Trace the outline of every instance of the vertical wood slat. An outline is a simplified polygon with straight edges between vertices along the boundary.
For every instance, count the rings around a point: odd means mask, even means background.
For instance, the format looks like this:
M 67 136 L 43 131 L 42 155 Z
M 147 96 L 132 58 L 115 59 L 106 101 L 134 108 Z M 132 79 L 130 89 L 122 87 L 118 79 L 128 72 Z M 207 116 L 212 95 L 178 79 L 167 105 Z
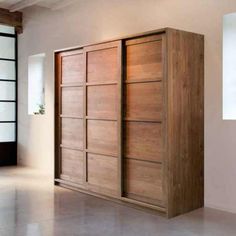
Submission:
M 87 152 L 86 153 L 87 145 L 87 122 L 86 118 L 87 114 L 87 89 L 86 85 L 87 81 L 87 53 L 84 49 L 84 73 L 83 90 L 83 127 L 84 137 L 83 144 L 84 166 L 84 184 L 86 187 L 87 189 L 88 169 Z
M 168 66 L 167 59 L 168 61 L 167 47 L 166 34 L 162 34 L 162 51 L 163 69 L 162 67 L 163 73 L 163 107 L 162 126 L 162 131 L 163 137 L 162 135 L 163 145 L 163 166 L 162 171 L 163 181 L 162 185 L 163 189 L 163 203 L 166 207 L 167 209 L 168 205 L 168 183 L 167 179 L 168 179 L 166 174 L 168 171 L 167 153 L 168 148 L 167 143 L 168 145 L 167 138 L 167 118 L 167 110 L 168 98 L 167 94 L 168 84 Z
M 55 150 L 54 148 L 55 154 L 55 178 L 59 178 L 60 177 L 61 169 L 61 160 L 60 156 L 61 154 L 60 150 L 61 138 L 61 124 L 60 126 L 61 120 L 60 118 L 61 112 L 60 106 L 61 102 L 61 90 L 60 86 L 61 82 L 62 70 L 61 63 L 62 63 L 61 59 L 61 55 L 58 53 L 56 54 L 55 55 L 55 115 L 54 119 L 55 125 Z
M 119 41 L 118 44 L 118 91 L 118 108 L 117 127 L 118 131 L 117 129 L 118 138 L 117 136 L 118 144 L 118 191 L 119 197 L 122 197 L 123 187 L 123 182 L 122 178 L 123 178 L 122 174 L 123 164 L 122 166 L 123 161 L 122 156 L 123 158 L 123 120 L 122 122 L 123 116 L 123 55 L 123 48 L 122 41 Z

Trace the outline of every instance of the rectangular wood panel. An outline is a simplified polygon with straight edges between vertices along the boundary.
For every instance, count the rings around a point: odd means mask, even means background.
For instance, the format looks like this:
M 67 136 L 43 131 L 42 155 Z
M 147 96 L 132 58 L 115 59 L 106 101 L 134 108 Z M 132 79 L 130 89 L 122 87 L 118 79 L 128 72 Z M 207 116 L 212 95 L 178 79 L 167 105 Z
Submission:
M 148 41 L 147 39 L 151 37 L 147 37 L 146 41 L 143 37 L 144 40 L 141 41 L 129 40 L 133 42 L 131 43 L 127 42 L 126 51 L 126 64 L 127 62 L 126 76 L 127 80 L 148 80 L 159 79 L 163 77 L 162 51 L 162 42 L 161 40 L 155 41 Z M 154 39 L 149 39 L 152 40 L 156 40 Z
M 81 184 L 83 183 L 83 169 L 84 165 L 83 160 L 83 152 L 75 150 L 73 150 L 62 148 L 61 153 L 61 161 L 62 165 L 61 172 L 61 179 L 67 180 L 73 182 Z
M 83 88 L 81 87 L 63 87 L 62 90 L 62 114 L 67 116 L 71 116 L 82 117 L 83 115 Z
M 62 145 L 66 145 L 65 146 L 74 148 L 83 149 L 83 121 L 79 119 L 62 118 Z
M 88 86 L 87 89 L 87 114 L 89 117 L 113 119 L 117 119 L 118 100 L 118 96 L 117 85 L 107 85 L 103 86 L 99 85 L 100 86 Z
M 88 169 L 88 183 L 93 186 L 89 186 L 91 190 L 96 190 L 100 192 L 105 192 L 110 190 L 110 193 L 116 194 L 118 189 L 118 162 L 117 158 L 112 157 L 108 156 L 92 154 L 88 153 L 87 155 Z
M 132 199 L 142 201 L 150 204 L 163 205 L 163 197 L 162 166 L 161 164 L 151 163 L 143 161 L 127 159 L 125 161 L 125 170 L 124 189 L 125 195 Z
M 126 99 L 125 116 L 128 118 L 136 118 L 144 120 L 155 120 L 160 121 L 162 120 L 163 104 L 163 87 L 162 89 L 163 84 L 160 82 L 153 82 L 151 83 L 142 83 L 130 84 L 126 85 Z
M 117 81 L 118 70 L 117 66 L 118 64 L 117 51 L 117 47 L 112 47 L 114 48 L 103 48 L 98 50 L 92 51 L 87 52 L 87 82 L 102 82 Z
M 163 133 L 163 128 L 162 124 L 158 123 L 136 122 L 125 122 L 125 128 L 126 132 L 125 139 L 126 140 L 124 150 L 124 155 L 127 157 L 143 160 L 149 161 L 162 162 L 163 158 L 163 138 L 162 131 Z
M 87 148 L 91 151 L 95 151 L 101 153 L 105 153 L 108 155 L 117 155 L 118 150 L 117 129 L 117 122 L 112 121 L 92 120 L 88 120 L 87 123 Z
M 71 55 L 67 55 L 62 57 L 62 82 L 63 84 L 74 83 L 82 83 L 84 80 L 84 62 L 83 57 L 84 57 L 82 53 L 78 54 L 71 53 L 73 54 Z

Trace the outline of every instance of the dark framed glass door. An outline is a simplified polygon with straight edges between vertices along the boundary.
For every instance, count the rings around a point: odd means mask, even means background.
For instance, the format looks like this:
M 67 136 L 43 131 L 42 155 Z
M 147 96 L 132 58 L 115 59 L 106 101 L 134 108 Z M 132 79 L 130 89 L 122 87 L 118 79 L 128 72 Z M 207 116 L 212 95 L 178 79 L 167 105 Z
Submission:
M 9 27 L 0 25 L 0 166 L 9 165 L 17 165 L 17 35 L 13 27 Z

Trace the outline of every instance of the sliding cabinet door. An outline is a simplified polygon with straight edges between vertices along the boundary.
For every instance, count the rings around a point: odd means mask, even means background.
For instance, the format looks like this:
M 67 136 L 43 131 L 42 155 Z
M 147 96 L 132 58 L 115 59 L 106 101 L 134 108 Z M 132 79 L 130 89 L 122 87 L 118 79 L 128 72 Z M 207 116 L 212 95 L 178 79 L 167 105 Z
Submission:
M 76 50 L 76 51 L 60 53 L 56 55 L 56 71 L 57 75 L 56 88 L 56 139 L 57 169 L 56 177 L 62 180 L 77 184 L 83 186 L 85 177 L 84 146 L 84 104 L 83 106 L 84 98 L 84 55 L 82 50 Z
M 163 110 L 163 46 L 162 35 L 156 35 L 126 41 L 126 69 L 124 85 L 125 93 L 124 124 L 124 134 L 125 138 L 124 149 L 124 196 L 131 199 L 155 205 L 164 206 L 163 179 L 163 144 L 164 140 L 163 131 L 164 127 L 163 122 L 164 121 Z
M 0 26 L 0 166 L 7 165 L 14 165 L 17 163 L 16 138 L 16 129 L 17 111 L 16 113 L 17 105 L 16 74 L 16 52 L 17 48 L 15 31 L 13 27 Z
M 91 46 L 85 48 L 86 58 L 86 88 L 84 92 L 86 93 L 86 116 L 85 129 L 86 137 L 84 140 L 86 143 L 86 152 L 87 174 L 86 180 L 88 185 L 88 189 L 92 191 L 108 195 L 116 196 L 120 194 L 120 157 L 121 153 L 120 149 L 121 143 L 120 131 L 121 121 L 121 41 Z

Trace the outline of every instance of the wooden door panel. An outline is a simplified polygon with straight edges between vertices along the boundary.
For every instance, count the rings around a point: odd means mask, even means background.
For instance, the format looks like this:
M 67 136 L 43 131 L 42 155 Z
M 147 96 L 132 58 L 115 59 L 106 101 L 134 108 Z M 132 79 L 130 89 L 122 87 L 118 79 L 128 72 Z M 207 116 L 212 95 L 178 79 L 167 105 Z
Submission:
M 117 99 L 117 86 L 115 85 L 108 85 L 104 86 L 98 85 L 100 86 L 88 86 L 87 89 L 87 115 L 90 117 L 100 118 L 100 119 L 104 118 L 111 119 L 117 119 L 118 100 Z
M 81 151 L 73 150 L 62 148 L 61 151 L 61 179 L 67 180 L 73 182 L 81 184 L 83 183 L 83 170 L 84 166 L 83 159 L 83 152 Z
M 161 205 L 163 200 L 162 174 L 162 165 L 160 164 L 153 163 L 142 161 L 127 159 L 125 161 L 125 178 L 124 182 L 125 186 L 125 193 L 127 197 L 137 200 L 152 204 Z
M 160 39 L 159 41 L 155 41 L 147 42 L 148 41 L 140 42 L 132 42 L 135 44 L 127 45 L 126 48 L 126 60 L 127 64 L 126 77 L 128 81 L 135 80 L 153 80 L 162 79 L 163 74 L 162 53 L 162 42 Z
M 62 58 L 62 82 L 63 84 L 74 83 L 82 83 L 84 80 L 84 56 L 81 52 L 80 54 L 75 54 L 64 56 Z
M 162 124 L 158 123 L 136 122 L 126 122 L 125 125 L 126 135 L 125 139 L 126 141 L 124 151 L 126 157 L 138 159 L 142 160 L 151 161 L 162 162 L 162 156 L 163 140 L 162 131 L 163 127 Z
M 74 148 L 83 149 L 83 120 L 79 119 L 75 119 L 63 118 L 62 121 L 62 145 L 66 145 L 65 146 Z
M 106 82 L 117 81 L 117 77 L 118 69 L 117 67 L 118 63 L 117 53 L 118 53 L 117 47 L 112 47 L 114 48 L 102 48 L 98 50 L 92 51 L 87 52 L 87 82 L 91 83 L 92 82 L 98 82 L 96 83 Z
M 62 115 L 71 116 L 82 117 L 83 115 L 83 88 L 81 87 L 63 87 L 62 90 Z
M 87 146 L 88 150 L 90 150 L 98 152 L 102 154 L 113 155 L 117 155 L 118 148 L 117 135 L 117 122 L 112 121 L 92 120 L 88 120 L 87 123 Z
M 119 187 L 118 181 L 118 172 L 119 145 L 120 141 L 118 133 L 119 119 L 121 120 L 121 116 L 119 115 L 121 108 L 121 104 L 118 104 L 121 99 L 120 83 L 121 83 L 121 41 L 115 41 L 107 43 L 85 47 L 85 51 L 87 56 L 86 83 L 86 139 L 87 165 L 87 174 L 88 188 L 89 190 L 107 195 L 117 196 Z
M 160 121 L 162 120 L 163 104 L 163 94 L 162 83 L 160 82 L 155 82 L 151 83 L 144 83 L 128 84 L 126 87 L 126 107 L 125 112 L 126 118 L 133 118 L 145 120 L 153 120 Z
M 125 136 L 124 149 L 124 196 L 131 199 L 159 206 L 163 206 L 163 172 L 162 168 L 163 156 L 163 143 L 164 139 L 163 134 L 163 80 L 163 60 L 162 35 L 152 35 L 154 36 L 143 37 L 132 39 L 126 41 L 126 79 L 125 83 L 124 132 Z
M 105 192 L 113 194 L 117 194 L 118 184 L 118 162 L 117 158 L 112 157 L 108 156 L 93 154 L 88 153 L 87 161 L 88 163 L 88 182 L 90 186 L 90 190 L 93 190 L 101 192 Z

